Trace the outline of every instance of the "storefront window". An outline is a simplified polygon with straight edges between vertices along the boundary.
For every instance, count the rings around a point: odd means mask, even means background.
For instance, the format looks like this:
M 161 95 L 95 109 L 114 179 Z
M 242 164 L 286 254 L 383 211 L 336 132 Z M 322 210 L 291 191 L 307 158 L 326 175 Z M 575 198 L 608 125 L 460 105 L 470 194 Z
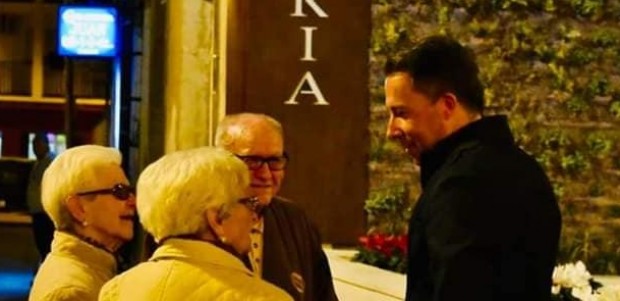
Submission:
M 31 95 L 32 41 L 33 33 L 31 23 L 31 16 L 27 14 L 14 12 L 6 12 L 0 10 L 0 46 L 0 80 L 0 94 L 5 95 Z

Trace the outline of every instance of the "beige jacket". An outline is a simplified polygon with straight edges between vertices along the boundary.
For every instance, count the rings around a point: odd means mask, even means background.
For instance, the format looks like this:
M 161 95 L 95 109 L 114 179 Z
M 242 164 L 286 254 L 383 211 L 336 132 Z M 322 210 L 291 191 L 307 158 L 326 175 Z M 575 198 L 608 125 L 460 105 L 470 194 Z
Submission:
M 238 301 L 292 301 L 291 297 L 282 290 L 253 276 L 252 272 L 247 269 L 239 259 L 225 251 L 207 242 L 182 239 L 168 239 L 162 246 L 158 248 L 149 260 L 121 274 L 110 281 L 102 288 L 99 300 L 104 301 L 149 301 L 153 300 L 164 301 L 174 301 L 178 300 L 187 301 L 199 300 Z
M 101 249 L 87 243 L 72 235 L 56 231 L 54 237 L 50 252 L 36 274 L 28 301 L 66 301 L 75 300 L 83 301 L 96 300 L 101 287 L 116 274 L 116 261 L 113 255 Z

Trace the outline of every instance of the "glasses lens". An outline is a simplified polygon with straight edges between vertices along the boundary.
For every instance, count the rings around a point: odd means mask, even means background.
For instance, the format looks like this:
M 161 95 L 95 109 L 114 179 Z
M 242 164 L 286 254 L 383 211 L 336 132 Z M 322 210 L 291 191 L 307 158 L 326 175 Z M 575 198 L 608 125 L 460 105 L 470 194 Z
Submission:
M 288 157 L 286 155 L 279 157 L 270 157 L 248 156 L 237 156 L 244 161 L 250 170 L 257 170 L 261 168 L 265 162 L 270 170 L 281 170 L 285 168 L 288 160 Z
M 242 160 L 245 162 L 249 169 L 254 170 L 261 168 L 263 161 L 261 158 L 257 157 L 244 157 Z
M 270 158 L 268 162 L 269 169 L 274 170 L 281 170 L 285 168 L 286 166 L 287 161 L 286 157 L 273 157 L 275 158 Z
M 115 186 L 112 190 L 112 195 L 116 198 L 120 200 L 127 200 L 133 192 L 131 188 L 131 187 L 124 185 L 120 184 Z

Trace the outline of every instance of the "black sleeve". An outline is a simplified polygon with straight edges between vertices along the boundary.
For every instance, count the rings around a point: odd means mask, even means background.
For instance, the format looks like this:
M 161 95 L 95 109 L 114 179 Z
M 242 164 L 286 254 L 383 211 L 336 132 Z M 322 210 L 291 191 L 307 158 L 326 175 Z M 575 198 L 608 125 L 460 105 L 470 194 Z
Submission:
M 333 281 L 329 264 L 327 257 L 323 250 L 320 250 L 320 253 L 317 259 L 315 270 L 315 280 L 316 286 L 315 290 L 319 300 L 334 301 L 338 301 L 333 284 Z
M 328 259 L 322 248 L 322 241 L 318 229 L 310 222 L 309 222 L 313 238 L 311 242 L 315 251 L 313 252 L 315 260 L 313 268 L 314 268 L 314 277 L 313 281 L 315 285 L 314 290 L 317 300 L 334 301 L 338 301 L 338 298 L 335 292 L 331 270 Z

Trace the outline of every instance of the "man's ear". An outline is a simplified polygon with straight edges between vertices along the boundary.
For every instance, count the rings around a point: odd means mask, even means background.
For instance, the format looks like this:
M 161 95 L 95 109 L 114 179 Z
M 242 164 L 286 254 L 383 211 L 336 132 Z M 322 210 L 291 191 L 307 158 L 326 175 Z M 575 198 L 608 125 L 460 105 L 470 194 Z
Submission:
M 454 112 L 459 104 L 457 97 L 454 94 L 450 93 L 446 93 L 441 96 L 441 102 L 442 100 L 444 110 L 442 110 L 442 116 L 444 119 L 448 119 Z
M 74 195 L 70 196 L 65 200 L 67 209 L 73 218 L 80 223 L 83 223 L 85 220 L 85 211 L 84 207 L 80 201 L 79 197 L 78 197 Z
M 222 219 L 220 218 L 218 210 L 212 209 L 208 209 L 205 213 L 208 225 L 218 237 L 220 237 L 224 236 L 224 230 L 222 224 Z

